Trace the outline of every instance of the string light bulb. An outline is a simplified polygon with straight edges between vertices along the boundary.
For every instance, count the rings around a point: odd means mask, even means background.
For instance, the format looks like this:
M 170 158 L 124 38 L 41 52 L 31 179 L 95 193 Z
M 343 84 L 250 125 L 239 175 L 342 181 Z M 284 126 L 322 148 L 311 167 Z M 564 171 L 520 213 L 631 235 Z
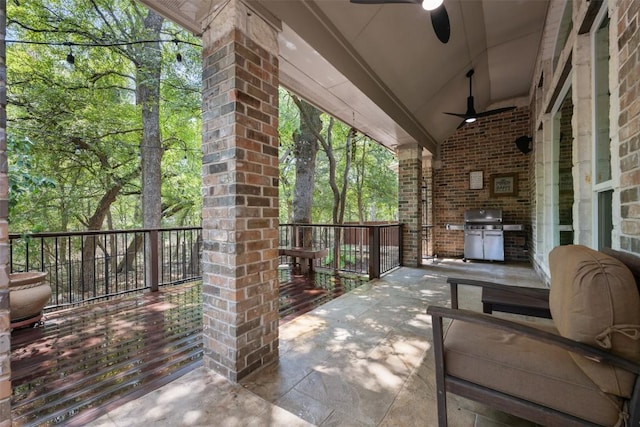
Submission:
M 40 41 L 24 40 L 17 40 L 7 39 L 4 43 L 11 44 L 46 45 L 49 46 L 69 46 L 69 51 L 66 57 L 67 64 L 75 65 L 75 58 L 72 50 L 72 46 L 89 47 L 105 47 L 128 46 L 150 43 L 175 43 L 178 50 L 180 44 L 185 44 L 200 48 L 203 47 L 199 44 L 184 40 L 175 39 L 167 40 L 158 39 L 154 40 L 140 40 L 125 42 L 102 43 L 84 42 L 70 42 L 68 41 L 62 42 Z M 183 57 L 179 50 L 176 54 L 176 61 L 180 63 L 183 62 Z
M 176 55 L 176 60 L 177 62 L 181 63 L 183 59 L 181 53 L 178 51 Z M 177 49 L 179 49 L 179 40 L 175 39 L 173 39 L 173 41 L 175 44 Z
M 71 47 L 69 47 L 69 52 L 66 57 L 66 60 L 69 64 L 74 65 L 75 63 L 75 58 L 72 51 Z

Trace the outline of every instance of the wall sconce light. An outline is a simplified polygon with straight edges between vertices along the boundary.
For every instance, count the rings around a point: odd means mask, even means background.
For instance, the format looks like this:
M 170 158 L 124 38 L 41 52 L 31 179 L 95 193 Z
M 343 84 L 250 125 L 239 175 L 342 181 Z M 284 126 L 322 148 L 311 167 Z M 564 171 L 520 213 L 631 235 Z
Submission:
M 526 154 L 532 151 L 531 143 L 532 141 L 532 137 L 528 136 L 521 136 L 521 137 L 516 138 L 515 143 L 518 149 L 524 154 Z

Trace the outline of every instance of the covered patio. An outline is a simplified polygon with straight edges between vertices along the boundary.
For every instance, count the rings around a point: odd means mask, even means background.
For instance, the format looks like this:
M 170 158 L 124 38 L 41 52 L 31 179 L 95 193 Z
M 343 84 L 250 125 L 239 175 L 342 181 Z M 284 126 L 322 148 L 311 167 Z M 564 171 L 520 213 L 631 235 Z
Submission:
M 431 426 L 437 423 L 431 325 L 426 309 L 429 304 L 449 304 L 449 289 L 445 279 L 450 276 L 474 277 L 522 286 L 543 286 L 533 270 L 525 264 L 500 265 L 485 263 L 467 263 L 449 259 L 438 261 L 427 268 L 400 268 L 380 279 L 373 281 L 280 326 L 280 362 L 249 376 L 236 385 L 202 367 L 140 398 L 112 410 L 88 425 L 95 426 L 153 425 L 162 426 L 191 425 L 251 426 L 275 425 L 298 426 L 316 425 L 383 426 Z M 450 425 L 532 426 L 532 424 L 459 397 L 450 408 Z M 462 306 L 482 310 L 478 289 L 463 287 L 461 293 Z
M 452 24 L 452 42 L 444 46 L 434 38 L 426 17 L 415 12 L 418 5 L 355 5 L 348 1 L 142 0 L 145 4 L 203 38 L 203 53 L 203 368 L 104 415 L 93 425 L 174 425 L 207 424 L 244 425 L 436 425 L 429 304 L 448 304 L 447 276 L 464 276 L 507 283 L 543 286 L 549 275 L 548 254 L 557 245 L 568 243 L 640 253 L 638 156 L 639 100 L 638 9 L 633 1 L 516 1 L 446 1 Z M 402 268 L 284 325 L 279 325 L 277 261 L 278 86 L 282 84 L 396 151 L 399 163 L 399 220 L 403 225 Z M 529 262 L 523 270 L 513 265 L 438 262 L 421 268 L 420 229 L 432 217 L 436 243 L 455 253 L 462 239 L 445 233 L 444 223 L 454 223 L 468 204 L 510 208 L 514 222 L 525 224 L 526 234 L 510 244 L 513 253 Z M 459 398 L 449 408 L 451 425 L 519 425 L 520 421 Z M 442 116 L 447 111 L 462 112 L 468 95 L 465 74 L 474 69 L 475 107 L 482 111 L 514 106 L 515 110 L 459 128 L 460 119 Z M 0 278 L 4 326 L 3 366 L 9 366 L 8 267 L 4 264 Z M 7 172 L 0 170 L 0 228 L 4 230 L 0 253 L 7 259 Z M 10 419 L 11 371 L 6 369 L 1 378 L 4 420 Z M 423 181 L 434 190 L 435 201 L 426 213 L 418 198 Z M 462 294 L 466 305 L 479 310 L 480 297 L 472 293 Z M 509 182 L 506 192 L 495 186 L 501 176 Z M 512 143 L 523 137 L 529 144 L 521 149 Z M 470 182 L 480 171 L 481 183 Z

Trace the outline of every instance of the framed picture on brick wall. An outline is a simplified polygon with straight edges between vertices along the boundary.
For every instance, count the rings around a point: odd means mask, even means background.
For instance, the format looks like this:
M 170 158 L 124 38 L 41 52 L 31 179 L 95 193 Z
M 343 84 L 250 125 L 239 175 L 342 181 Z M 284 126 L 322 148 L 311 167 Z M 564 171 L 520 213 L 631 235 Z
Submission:
M 469 177 L 469 187 L 471 190 L 478 189 L 478 190 L 483 188 L 483 171 L 471 171 Z
M 508 173 L 506 174 L 497 174 L 491 175 L 490 184 L 491 182 L 490 191 L 490 197 L 496 197 L 517 196 L 517 174 L 513 173 Z

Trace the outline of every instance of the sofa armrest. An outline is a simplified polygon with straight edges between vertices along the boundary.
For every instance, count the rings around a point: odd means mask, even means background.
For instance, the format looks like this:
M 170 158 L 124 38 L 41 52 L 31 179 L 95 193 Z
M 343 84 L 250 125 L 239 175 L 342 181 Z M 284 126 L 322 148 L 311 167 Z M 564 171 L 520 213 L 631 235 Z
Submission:
M 493 316 L 468 310 L 454 309 L 438 306 L 429 306 L 426 312 L 432 316 L 434 335 L 434 348 L 442 348 L 443 333 L 442 322 L 443 318 L 473 323 L 518 334 L 537 341 L 556 346 L 599 363 L 607 363 L 640 375 L 640 365 L 636 363 L 601 349 L 560 336 L 534 327 Z
M 451 307 L 456 310 L 459 307 L 458 302 L 458 285 L 466 285 L 499 290 L 540 298 L 542 296 L 548 300 L 549 292 L 549 288 L 543 288 L 523 287 L 503 284 L 492 282 L 463 278 L 449 277 L 446 282 L 450 285 Z

